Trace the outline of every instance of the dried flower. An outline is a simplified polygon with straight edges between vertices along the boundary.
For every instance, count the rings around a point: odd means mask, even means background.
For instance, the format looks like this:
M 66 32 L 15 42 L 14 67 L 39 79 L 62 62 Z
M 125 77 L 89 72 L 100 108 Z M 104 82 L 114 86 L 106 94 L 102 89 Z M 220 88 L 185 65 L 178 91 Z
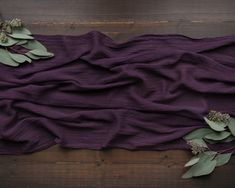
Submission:
M 9 22 L 11 27 L 16 28 L 22 27 L 22 25 L 23 25 L 21 20 L 17 18 L 12 19 L 10 22 Z
M 191 141 L 187 141 L 187 144 L 191 146 L 192 153 L 195 155 L 198 154 L 205 152 L 207 149 L 206 147 L 197 143 L 190 140 Z
M 12 29 L 9 23 L 10 22 L 5 22 L 1 24 L 1 29 L 3 32 L 12 33 Z
M 12 29 L 10 25 L 7 25 L 5 30 L 6 30 L 7 33 L 12 33 Z
M 225 123 L 229 121 L 230 117 L 230 115 L 226 113 L 217 112 L 217 111 L 212 110 L 208 113 L 207 118 L 210 120 L 216 122 L 223 122 Z
M 0 40 L 2 43 L 6 43 L 8 40 L 8 38 L 4 32 L 1 32 L 0 35 Z

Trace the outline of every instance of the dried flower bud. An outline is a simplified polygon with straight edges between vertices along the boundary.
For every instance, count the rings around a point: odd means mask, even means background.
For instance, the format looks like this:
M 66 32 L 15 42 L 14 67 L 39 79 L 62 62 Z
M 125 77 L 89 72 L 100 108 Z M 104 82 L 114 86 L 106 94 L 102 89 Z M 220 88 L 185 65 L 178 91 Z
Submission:
M 230 115 L 226 113 L 223 114 L 223 113 L 211 110 L 208 114 L 207 117 L 209 120 L 216 122 L 225 122 L 225 123 L 229 121 L 230 117 Z
M 7 35 L 3 32 L 1 32 L 0 35 L 0 40 L 2 43 L 6 43 L 8 40 L 8 39 Z
M 22 27 L 22 21 L 20 19 L 16 18 L 13 19 L 9 22 L 11 27 L 15 28 Z
M 12 29 L 10 25 L 7 25 L 6 28 L 6 32 L 8 33 L 12 33 Z
M 192 153 L 195 155 L 198 154 L 205 152 L 207 149 L 207 148 L 199 144 L 192 141 L 187 141 L 187 144 L 191 146 Z
M 223 116 L 224 121 L 229 121 L 230 117 L 230 115 L 226 113 L 224 113 Z

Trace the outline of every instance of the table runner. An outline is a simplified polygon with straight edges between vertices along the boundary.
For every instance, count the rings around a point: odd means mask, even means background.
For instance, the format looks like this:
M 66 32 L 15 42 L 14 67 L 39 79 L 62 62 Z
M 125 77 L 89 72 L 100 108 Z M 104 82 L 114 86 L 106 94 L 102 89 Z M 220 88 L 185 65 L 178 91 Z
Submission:
M 45 45 L 47 49 L 55 54 L 54 58 L 38 61 L 15 68 L 0 65 L 0 154 L 18 154 L 29 153 L 45 149 L 53 145 L 58 144 L 63 147 L 92 149 L 119 148 L 145 150 L 190 149 L 182 137 L 193 130 L 206 126 L 203 117 L 211 109 L 235 115 L 235 36 L 195 39 L 180 35 L 157 35 L 151 34 L 134 37 L 125 42 L 117 43 L 107 36 L 97 31 L 93 31 L 79 36 L 55 36 L 35 35 L 35 38 Z M 230 150 L 235 151 L 235 142 L 229 144 Z M 220 145 L 219 149 L 224 149 L 226 145 Z

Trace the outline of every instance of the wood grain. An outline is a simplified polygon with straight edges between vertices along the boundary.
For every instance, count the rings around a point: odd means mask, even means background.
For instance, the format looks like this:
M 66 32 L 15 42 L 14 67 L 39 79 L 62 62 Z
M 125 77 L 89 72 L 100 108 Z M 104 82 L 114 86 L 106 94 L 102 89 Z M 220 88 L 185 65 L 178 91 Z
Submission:
M 180 179 L 184 170 L 183 166 L 186 160 L 190 157 L 190 153 L 185 151 L 166 151 L 162 152 L 152 151 L 129 151 L 120 149 L 99 151 L 66 149 L 55 146 L 47 150 L 29 155 L 15 156 L 0 156 L 0 187 L 17 187 L 21 188 L 29 187 L 44 188 L 55 187 L 106 187 L 104 188 L 125 187 L 131 188 L 140 187 L 147 187 L 151 188 L 158 187 L 171 188 L 172 186 L 179 187 L 221 187 L 232 188 L 235 182 L 233 175 L 235 167 L 235 162 L 234 158 L 230 161 L 229 165 L 223 167 L 217 168 L 213 175 L 198 179 L 186 180 Z
M 0 0 L 0 10 L 4 18 L 16 17 L 20 17 L 27 22 L 36 22 L 40 21 L 47 22 L 79 22 L 84 21 L 88 22 L 95 21 L 130 21 L 134 20 L 139 21 L 153 20 L 184 21 L 196 20 L 213 21 L 234 21 L 235 1 L 231 0 L 173 0 L 131 0 L 76 0 L 42 0 L 38 1 L 28 0 Z
M 134 0 L 130 1 L 126 0 L 44 0 L 37 1 L 29 0 L 0 0 L 0 14 L 2 18 L 7 19 L 18 17 L 25 21 L 26 26 L 34 33 L 43 34 L 52 34 L 79 35 L 94 30 L 98 30 L 110 36 L 116 41 L 124 41 L 136 35 L 149 33 L 164 34 L 181 34 L 197 38 L 206 37 L 211 37 L 235 34 L 235 0 L 163 0 Z M 235 181 L 233 177 L 235 170 L 235 159 L 233 158 L 227 166 L 219 167 L 212 175 L 198 179 L 184 180 L 180 178 L 184 170 L 183 165 L 190 158 L 190 153 L 186 151 L 167 151 L 163 152 L 151 151 L 130 151 L 118 149 L 98 151 L 92 150 L 84 150 L 66 149 L 55 146 L 51 148 L 34 154 L 15 156 L 0 155 L 0 188 L 52 188 L 56 187 L 60 188 L 81 187 L 90 188 L 94 187 L 103 188 L 170 188 L 174 187 L 187 188 L 207 187 L 226 188 L 234 187 Z
M 193 37 L 212 37 L 224 35 L 231 35 L 235 33 L 235 0 L 173 0 L 136 0 L 132 1 L 128 0 L 58 0 L 44 0 L 38 1 L 24 0 L 22 4 L 22 0 L 0 0 L 0 9 L 1 17 L 5 19 L 10 19 L 14 17 L 20 17 L 34 33 L 49 34 L 61 34 L 76 35 L 85 33 L 91 30 L 99 30 L 118 40 L 126 40 L 130 36 L 148 33 L 167 34 L 177 33 Z

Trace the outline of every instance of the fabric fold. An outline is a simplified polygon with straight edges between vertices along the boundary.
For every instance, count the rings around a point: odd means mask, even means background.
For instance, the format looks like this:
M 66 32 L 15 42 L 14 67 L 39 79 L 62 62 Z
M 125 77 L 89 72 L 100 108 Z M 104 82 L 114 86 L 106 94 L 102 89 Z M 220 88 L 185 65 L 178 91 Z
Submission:
M 49 51 L 55 54 L 55 58 L 35 61 L 17 68 L 8 67 L 0 64 L 0 154 L 18 154 L 29 153 L 45 149 L 58 143 L 61 147 L 95 149 L 116 148 L 150 150 L 187 149 L 190 148 L 181 137 L 195 129 L 207 126 L 202 117 L 207 114 L 209 110 L 214 110 L 228 113 L 235 117 L 235 36 L 195 39 L 180 35 L 143 35 L 134 37 L 123 43 L 117 43 L 107 36 L 97 31 L 93 31 L 79 36 L 53 36 L 35 35 L 36 39 L 43 43 Z M 235 143 L 230 143 L 229 148 L 234 151 Z M 224 150 L 228 145 L 221 145 L 219 149 Z

